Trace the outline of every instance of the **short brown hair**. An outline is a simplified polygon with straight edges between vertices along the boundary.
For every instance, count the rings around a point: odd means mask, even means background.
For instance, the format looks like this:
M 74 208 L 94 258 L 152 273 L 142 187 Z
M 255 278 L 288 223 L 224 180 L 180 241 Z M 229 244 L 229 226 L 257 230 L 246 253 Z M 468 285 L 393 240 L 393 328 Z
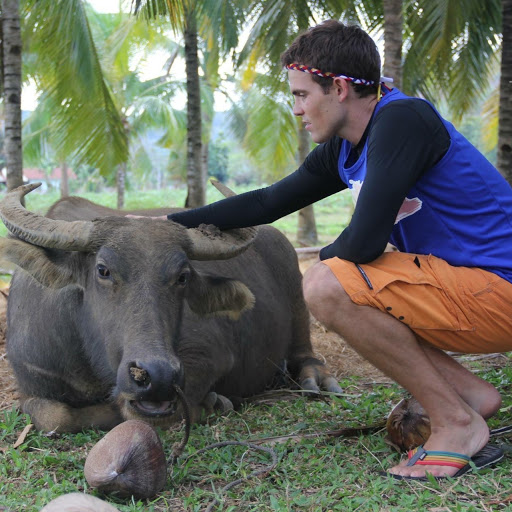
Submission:
M 376 95 L 380 77 L 381 60 L 376 44 L 370 36 L 357 25 L 346 25 L 336 20 L 327 20 L 299 35 L 285 52 L 280 56 L 283 67 L 295 63 L 317 68 L 323 71 L 373 81 L 374 85 L 351 84 L 360 96 Z M 313 80 L 321 85 L 325 93 L 332 87 L 332 79 L 312 75 Z

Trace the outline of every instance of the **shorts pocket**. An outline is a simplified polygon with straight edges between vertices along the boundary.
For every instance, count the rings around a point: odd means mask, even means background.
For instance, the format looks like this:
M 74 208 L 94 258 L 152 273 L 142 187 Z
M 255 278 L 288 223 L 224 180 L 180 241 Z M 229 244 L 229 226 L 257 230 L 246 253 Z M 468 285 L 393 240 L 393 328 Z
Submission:
M 453 331 L 466 330 L 472 330 L 472 326 L 463 311 L 444 288 L 438 275 L 431 264 L 435 257 L 400 253 L 397 259 L 394 253 L 390 253 L 389 261 L 376 260 L 377 267 L 363 266 L 374 288 L 371 293 L 376 306 L 407 325 L 412 329 L 447 330 Z
M 429 285 L 437 288 L 441 288 L 433 275 L 426 271 L 427 257 L 413 254 L 392 252 L 394 253 L 385 253 L 375 261 L 375 266 L 371 264 L 365 265 L 360 265 L 366 274 L 376 294 L 391 283 L 398 281 L 411 284 L 423 285 Z

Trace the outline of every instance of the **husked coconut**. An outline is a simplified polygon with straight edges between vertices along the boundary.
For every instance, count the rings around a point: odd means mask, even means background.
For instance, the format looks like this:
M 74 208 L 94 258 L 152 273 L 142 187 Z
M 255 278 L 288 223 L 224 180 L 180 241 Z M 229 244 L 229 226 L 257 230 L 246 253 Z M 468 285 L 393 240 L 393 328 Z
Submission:
M 425 443 L 430 436 L 430 420 L 424 409 L 417 400 L 413 398 L 402 399 L 393 409 L 387 419 L 386 427 L 387 431 L 386 441 L 393 446 L 399 451 L 407 451 L 417 447 Z
M 89 485 L 105 493 L 115 492 L 122 496 L 134 496 L 138 498 L 150 498 L 163 489 L 166 483 L 167 471 L 167 465 L 164 451 L 159 436 L 152 426 L 140 420 L 128 420 L 118 425 L 105 435 L 91 450 L 86 460 L 84 470 L 86 479 Z
M 46 505 L 40 512 L 119 512 L 117 508 L 102 500 L 86 494 L 76 492 L 60 496 Z

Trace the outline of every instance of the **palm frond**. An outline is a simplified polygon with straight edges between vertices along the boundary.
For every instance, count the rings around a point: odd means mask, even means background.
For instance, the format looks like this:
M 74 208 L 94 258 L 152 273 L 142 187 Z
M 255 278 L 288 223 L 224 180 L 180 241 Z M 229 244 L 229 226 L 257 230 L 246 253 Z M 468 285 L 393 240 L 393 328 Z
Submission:
M 270 97 L 261 94 L 254 88 L 247 96 L 245 107 L 248 111 L 247 128 L 244 139 L 244 146 L 251 157 L 260 168 L 265 169 L 265 178 L 272 179 L 283 176 L 293 169 L 298 145 L 296 121 L 288 104 L 279 102 Z
M 177 32 L 182 32 L 184 27 L 184 18 L 185 6 L 189 4 L 191 0 L 132 0 L 131 9 L 134 14 L 147 20 L 167 17 L 173 30 Z
M 104 75 L 82 0 L 69 0 L 65 2 L 55 2 L 51 0 L 27 0 L 24 5 L 27 9 L 24 21 L 26 52 L 37 54 L 35 73 L 38 78 L 38 86 L 44 93 L 40 101 L 46 101 L 54 110 L 53 124 L 55 132 L 52 138 L 55 142 L 55 150 L 63 156 L 74 156 L 78 162 L 98 167 L 105 173 L 112 172 L 115 166 L 128 160 L 128 145 L 123 123 Z
M 500 0 L 483 3 L 478 0 L 421 0 L 417 2 L 408 2 L 408 8 L 406 12 L 406 23 L 410 37 L 404 46 L 407 50 L 404 65 L 403 79 L 405 92 L 419 94 L 431 99 L 437 98 L 441 95 L 445 97 L 454 116 L 459 119 L 485 92 L 498 62 L 501 39 L 498 34 L 501 23 Z
M 482 137 L 485 151 L 490 151 L 496 147 L 498 143 L 499 108 L 499 87 L 497 86 L 493 88 L 492 92 L 484 104 L 482 111 L 483 123 L 483 135 Z

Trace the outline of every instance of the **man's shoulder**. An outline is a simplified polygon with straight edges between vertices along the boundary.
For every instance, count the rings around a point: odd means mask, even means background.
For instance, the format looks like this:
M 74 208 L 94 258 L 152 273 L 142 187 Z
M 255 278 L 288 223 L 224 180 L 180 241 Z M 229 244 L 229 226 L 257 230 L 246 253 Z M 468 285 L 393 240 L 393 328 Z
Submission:
M 437 118 L 439 117 L 433 106 L 427 101 L 420 98 L 413 97 L 409 98 L 402 98 L 391 101 L 382 107 L 377 114 L 378 117 L 385 117 L 394 115 L 399 116 L 404 116 L 418 114 L 425 116 L 432 116 Z
M 394 127 L 395 131 L 400 126 L 418 127 L 420 129 L 441 129 L 443 122 L 441 117 L 430 103 L 425 100 L 418 98 L 402 98 L 390 102 L 382 107 L 377 114 L 375 118 L 375 124 L 381 127 Z

